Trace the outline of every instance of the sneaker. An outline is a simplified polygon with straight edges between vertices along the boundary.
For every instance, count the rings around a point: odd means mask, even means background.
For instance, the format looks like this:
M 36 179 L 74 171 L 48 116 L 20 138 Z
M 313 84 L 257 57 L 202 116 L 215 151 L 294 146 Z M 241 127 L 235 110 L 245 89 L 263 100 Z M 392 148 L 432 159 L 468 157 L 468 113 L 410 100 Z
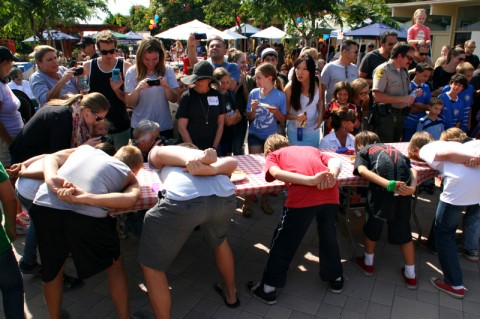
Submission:
M 470 261 L 474 262 L 478 262 L 479 258 L 479 255 L 478 250 L 464 250 L 463 254 L 464 258 Z
M 344 279 L 342 275 L 340 281 L 334 280 L 329 282 L 331 292 L 334 293 L 338 294 L 342 292 L 344 283 Z
M 28 265 L 22 262 L 20 262 L 19 265 L 20 270 L 22 274 L 27 275 L 35 275 L 37 276 L 41 274 L 41 265 L 36 262 L 35 263 L 34 265 Z
M 406 284 L 406 287 L 409 289 L 417 289 L 417 282 L 416 278 L 410 278 L 406 277 L 405 273 L 405 269 L 403 266 L 400 271 L 401 271 L 401 274 Z
M 430 283 L 437 289 L 442 291 L 455 298 L 462 299 L 464 296 L 464 288 L 458 289 L 453 288 L 452 286 L 446 283 L 441 279 L 436 277 L 431 277 L 430 279 Z
M 374 266 L 372 265 L 366 265 L 364 262 L 364 257 L 362 256 L 357 256 L 359 257 L 355 257 L 355 263 L 365 276 L 369 277 L 373 275 L 374 273 Z
M 64 291 L 67 291 L 74 290 L 74 289 L 82 287 L 84 285 L 84 281 L 82 279 L 73 277 L 66 274 L 64 274 L 64 282 L 63 280 Z
M 272 305 L 276 303 L 277 302 L 276 291 L 275 291 L 268 293 L 264 292 L 263 288 L 263 284 L 259 282 L 251 282 L 251 281 L 247 283 L 247 288 L 249 291 L 250 295 L 251 295 L 255 298 L 267 304 Z
M 138 312 L 133 313 L 131 317 L 131 319 L 148 319 L 149 317 L 148 315 L 141 311 L 136 311 Z

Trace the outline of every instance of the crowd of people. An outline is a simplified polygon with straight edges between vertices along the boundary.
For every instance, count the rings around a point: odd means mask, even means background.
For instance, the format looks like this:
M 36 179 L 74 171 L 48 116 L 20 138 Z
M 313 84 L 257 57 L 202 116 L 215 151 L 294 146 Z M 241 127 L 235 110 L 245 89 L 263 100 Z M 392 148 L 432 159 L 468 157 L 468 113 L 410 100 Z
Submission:
M 268 304 L 277 303 L 277 289 L 285 286 L 288 267 L 313 217 L 318 221 L 320 278 L 329 283 L 332 293 L 342 292 L 344 280 L 334 224 L 341 200 L 337 179 L 343 165 L 322 152 L 325 148 L 357 152 L 354 174 L 370 181 L 366 210 L 369 217 L 364 227 L 365 253 L 354 260 L 364 275 L 373 276 L 375 247 L 386 221 L 389 242 L 400 246 L 405 264 L 400 273 L 409 290 L 417 287 L 415 256 L 410 227 L 411 201 L 417 186 L 417 176 L 408 159 L 387 142 L 409 142 L 409 156 L 440 171 L 443 187 L 428 243 L 438 254 L 444 277 L 430 279 L 433 286 L 456 298 L 463 298 L 465 290 L 455 248 L 455 232 L 462 209 L 467 211 L 464 223 L 464 257 L 477 262 L 480 230 L 480 205 L 473 184 L 480 172 L 477 138 L 480 130 L 480 70 L 474 40 L 444 51 L 434 65 L 431 56 L 431 42 L 424 9 L 415 11 L 407 42 L 399 42 L 396 32 L 386 32 L 380 36 L 378 50 L 370 43 L 358 66 L 359 44 L 352 40 L 344 40 L 335 56 L 328 46 L 309 48 L 301 40 L 290 55 L 280 43 L 271 48 L 265 40 L 255 49 L 256 62 L 246 63 L 252 57 L 228 45 L 219 35 L 207 38 L 204 58 L 193 33 L 184 46 L 179 40 L 167 50 L 157 38 L 142 39 L 132 64 L 117 52 L 117 40 L 111 31 L 100 31 L 95 40 L 84 36 L 79 46 L 90 59 L 77 68 L 60 66 L 57 49 L 44 44 L 34 48 L 36 71 L 27 82 L 18 68 L 11 68 L 15 58 L 7 48 L 0 47 L 0 193 L 7 222 L 0 232 L 2 274 L 7 271 L 15 287 L 8 293 L 0 276 L 6 318 L 23 318 L 23 290 L 21 274 L 41 273 L 46 304 L 51 318 L 61 317 L 62 292 L 65 285 L 64 263 L 71 253 L 79 277 L 77 283 L 101 271 L 107 271 L 110 291 L 120 318 L 130 318 L 127 280 L 120 253 L 118 231 L 123 232 L 124 218 L 109 218 L 108 209 L 129 209 L 140 195 L 135 175 L 145 162 L 158 169 L 164 188 L 159 194 L 159 204 L 142 215 L 138 259 L 143 271 L 150 301 L 158 319 L 170 317 L 171 299 L 165 272 L 194 228 L 199 225 L 214 252 L 222 281 L 214 286 L 228 308 L 240 305 L 235 284 L 233 254 L 226 237 L 236 203 L 235 188 L 227 176 L 236 169 L 235 155 L 262 153 L 266 155 L 265 180 L 283 180 L 289 188 L 261 281 L 247 283 L 250 294 Z M 15 239 L 15 216 L 24 209 L 32 216 L 25 242 L 27 248 L 18 268 L 9 240 Z M 29 120 L 19 111 L 21 102 L 16 91 L 23 91 L 39 108 Z M 250 217 L 256 197 L 245 197 L 242 208 L 243 216 Z M 266 196 L 262 196 L 260 207 L 265 214 L 274 214 Z M 428 180 L 419 186 L 433 194 L 435 185 Z M 17 203 L 9 179 L 15 181 L 22 208 Z M 183 61 L 183 73 L 176 64 L 167 63 Z M 37 242 L 42 267 L 36 259 Z

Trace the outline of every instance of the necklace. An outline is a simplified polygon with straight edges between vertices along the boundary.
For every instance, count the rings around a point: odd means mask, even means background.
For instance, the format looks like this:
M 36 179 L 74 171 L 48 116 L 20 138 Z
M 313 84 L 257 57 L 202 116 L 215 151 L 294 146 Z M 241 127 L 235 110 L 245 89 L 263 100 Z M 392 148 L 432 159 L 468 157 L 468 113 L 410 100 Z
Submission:
M 201 97 L 200 96 L 199 100 L 201 104 L 203 113 L 204 113 L 205 119 L 205 124 L 208 125 L 208 117 L 210 105 L 208 103 L 207 108 L 206 112 L 205 109 L 205 108 Z

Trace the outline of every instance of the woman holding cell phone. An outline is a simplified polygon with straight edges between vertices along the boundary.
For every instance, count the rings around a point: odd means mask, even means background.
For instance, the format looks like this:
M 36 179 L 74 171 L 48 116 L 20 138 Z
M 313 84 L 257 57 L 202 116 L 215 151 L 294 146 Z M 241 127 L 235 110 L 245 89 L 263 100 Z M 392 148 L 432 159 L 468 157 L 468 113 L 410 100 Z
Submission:
M 173 69 L 165 63 L 165 51 L 160 41 L 153 37 L 148 39 L 142 40 L 137 51 L 135 65 L 130 68 L 127 72 L 125 81 L 126 103 L 128 107 L 132 108 L 131 127 L 132 131 L 141 120 L 149 120 L 160 124 L 160 135 L 167 138 L 173 138 L 173 122 L 168 102 L 174 103 L 177 101 L 178 85 Z

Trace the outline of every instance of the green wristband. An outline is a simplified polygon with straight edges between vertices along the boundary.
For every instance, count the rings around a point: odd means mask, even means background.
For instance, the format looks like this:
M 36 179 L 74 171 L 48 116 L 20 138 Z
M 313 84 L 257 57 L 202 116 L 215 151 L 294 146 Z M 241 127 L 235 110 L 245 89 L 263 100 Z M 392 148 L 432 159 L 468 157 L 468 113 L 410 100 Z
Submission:
M 390 180 L 386 188 L 387 191 L 391 192 L 395 192 L 396 188 L 396 181 L 394 180 Z

